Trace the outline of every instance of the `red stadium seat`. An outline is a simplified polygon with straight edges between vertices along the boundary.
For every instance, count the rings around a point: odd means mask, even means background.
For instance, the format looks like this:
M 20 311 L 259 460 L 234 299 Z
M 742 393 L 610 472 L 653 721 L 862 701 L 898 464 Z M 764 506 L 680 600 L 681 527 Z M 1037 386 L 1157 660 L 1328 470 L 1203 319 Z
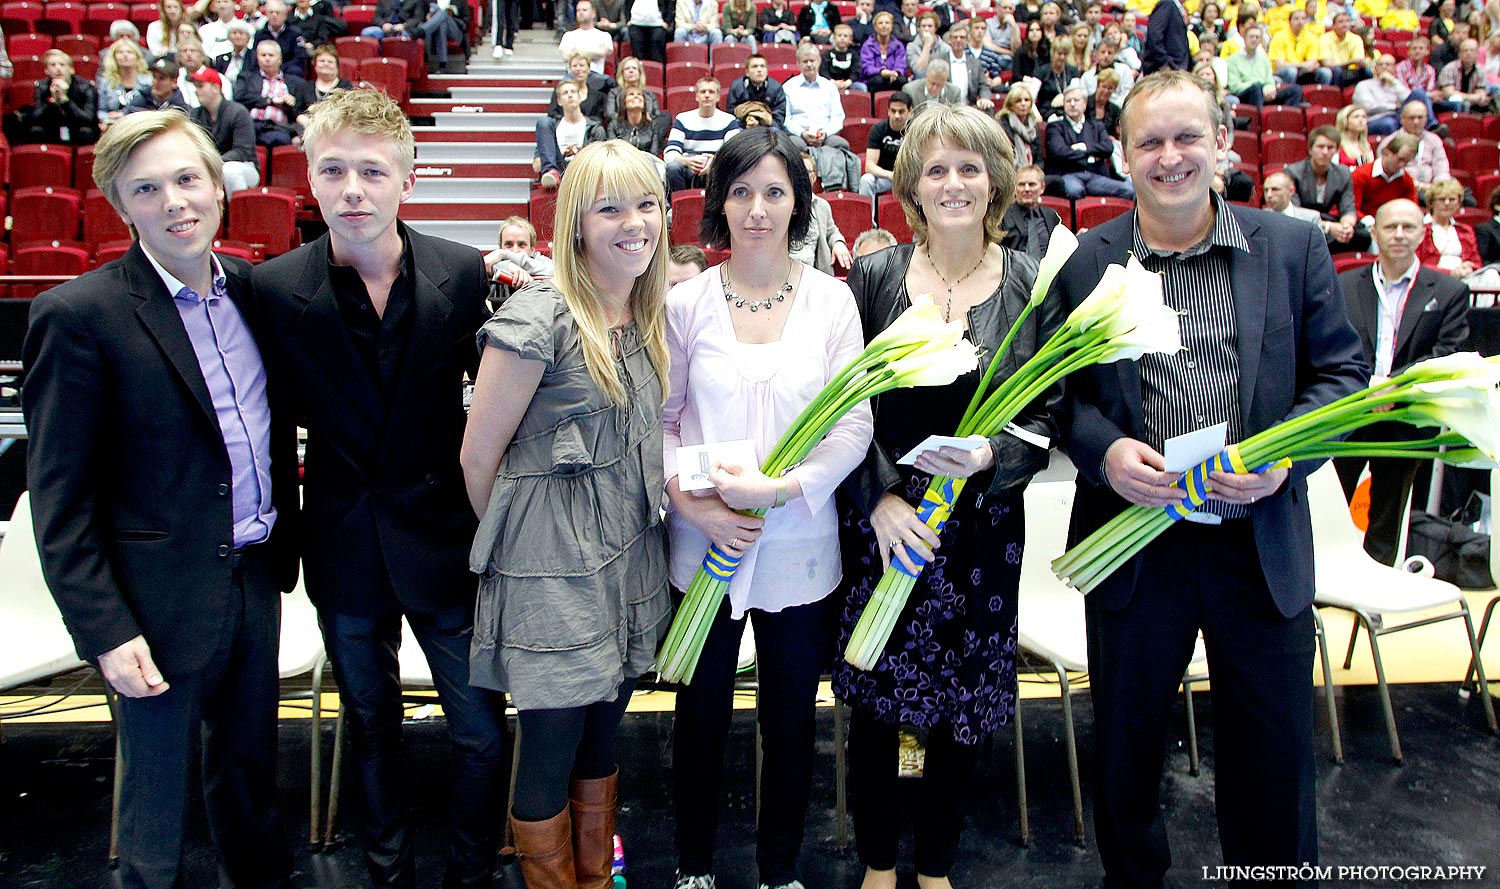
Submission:
M 1305 111 L 1305 121 L 1306 131 L 1310 133 L 1314 129 L 1320 126 L 1336 126 L 1337 110 L 1333 109 L 1307 107 Z
M 97 56 L 85 55 L 73 56 L 74 71 L 76 75 L 91 82 L 97 79 L 100 64 Z
M 408 96 L 409 85 L 407 74 L 407 63 L 400 59 L 382 57 L 360 60 L 360 79 L 385 92 L 398 102 L 404 104 Z
M 688 189 L 673 193 L 671 197 L 672 217 L 670 240 L 672 244 L 695 244 L 700 246 L 699 225 L 702 218 L 705 198 L 703 189 Z
M 1290 133 L 1306 133 L 1306 121 L 1302 108 L 1294 107 L 1268 106 L 1261 110 L 1260 119 L 1262 131 L 1278 131 Z
M 1492 141 L 1481 139 L 1458 143 L 1451 155 L 1454 167 L 1477 174 L 1490 172 L 1500 168 L 1500 148 Z
M 726 64 L 735 64 L 744 65 L 751 53 L 749 45 L 741 43 L 737 44 L 720 43 L 712 48 L 711 61 L 713 65 Z
M 338 37 L 334 42 L 341 59 L 357 60 L 379 57 L 381 48 L 379 40 L 360 36 Z
M 1467 224 L 1471 226 L 1478 226 L 1490 221 L 1494 217 L 1487 208 L 1481 207 L 1461 209 L 1455 217 L 1458 222 Z
M 1260 162 L 1260 144 L 1258 135 L 1247 131 L 1235 131 L 1233 138 L 1232 148 L 1239 156 L 1242 162 L 1258 166 Z
M 660 62 L 650 60 L 640 61 L 643 74 L 647 83 L 655 86 L 662 89 L 665 81 L 665 66 Z
M 409 83 L 421 81 L 426 75 L 425 49 L 423 41 L 388 37 L 381 40 L 381 56 L 394 60 L 403 60 L 406 64 L 406 76 Z
M 1261 138 L 1261 165 L 1274 163 L 1285 164 L 1296 162 L 1307 157 L 1307 139 L 1305 135 L 1292 133 L 1278 133 L 1273 132 L 1263 134 Z
M 1488 116 L 1483 118 L 1482 125 L 1483 130 L 1482 137 L 1491 140 L 1500 141 L 1500 117 L 1494 116 Z
M 1045 195 L 1039 199 L 1041 206 L 1048 207 L 1058 213 L 1062 224 L 1070 230 L 1076 231 L 1074 204 L 1066 197 L 1050 196 Z
M 74 149 L 68 146 L 44 145 L 19 145 L 12 149 L 10 165 L 10 183 L 12 190 L 35 186 L 71 187 L 73 182 Z
M 350 31 L 355 32 L 372 25 L 377 9 L 375 5 L 349 5 L 344 7 L 342 15 Z
M 874 116 L 878 119 L 887 119 L 888 115 L 888 107 L 892 93 L 891 91 L 882 91 L 874 95 Z
M 157 3 L 131 2 L 129 6 L 129 12 L 128 19 L 137 26 L 144 36 L 148 27 L 157 20 L 158 14 Z
M 695 90 L 692 86 L 667 87 L 663 106 L 668 114 L 675 115 L 697 108 Z
M 11 233 L 12 243 L 51 240 L 70 241 L 78 238 L 81 216 L 82 194 L 74 189 L 49 186 L 35 186 L 16 190 L 11 197 L 12 228 Z
M 913 241 L 913 233 L 906 219 L 904 211 L 900 203 L 893 194 L 887 193 L 880 196 L 877 209 L 877 220 L 880 227 L 890 232 L 901 243 L 909 243 Z
M 83 241 L 97 249 L 103 245 L 117 240 L 128 240 L 130 236 L 129 229 L 109 203 L 102 191 L 96 188 L 86 192 L 83 204 Z
M 97 245 L 94 250 L 94 267 L 98 267 L 115 260 L 121 259 L 130 249 L 134 241 L 128 238 L 108 242 Z
M 0 2 L 0 28 L 9 33 L 32 33 L 37 31 L 36 25 L 43 15 L 42 3 L 32 2 Z
M 1342 273 L 1349 270 L 1373 264 L 1376 259 L 1375 255 L 1362 253 L 1354 253 L 1352 254 L 1341 254 L 1334 257 L 1334 265 L 1336 273 Z
M 1304 100 L 1310 106 L 1335 109 L 1343 108 L 1346 103 L 1342 90 L 1336 87 L 1325 85 L 1305 85 L 1303 89 Z
M 110 3 L 92 3 L 87 7 L 82 28 L 84 34 L 94 36 L 102 41 L 108 38 L 110 25 L 116 20 L 130 19 L 130 7 L 124 3 Z
M 868 92 L 847 90 L 841 92 L 841 102 L 846 117 L 869 117 L 873 115 L 873 105 Z
M 1449 126 L 1449 136 L 1457 142 L 1484 138 L 1484 129 L 1482 120 L 1478 115 L 1468 114 L 1443 113 L 1437 116 L 1439 123 Z
M 821 196 L 830 204 L 834 223 L 851 247 L 858 235 L 874 226 L 874 205 L 869 197 L 852 192 L 825 193 Z
M 24 82 L 30 85 L 46 76 L 44 63 L 41 54 L 22 56 L 12 56 L 13 76 L 14 82 L 20 83 Z
M 848 141 L 852 152 L 862 161 L 868 144 L 869 132 L 879 120 L 869 117 L 846 117 L 839 135 Z
M 1134 200 L 1111 197 L 1084 197 L 1075 202 L 1074 209 L 1077 230 L 1090 229 L 1130 211 L 1134 208 Z
M 102 41 L 100 37 L 84 33 L 86 34 L 68 34 L 57 37 L 54 43 L 54 48 L 67 52 L 72 56 L 88 55 L 98 56 Z
M 311 190 L 308 174 L 308 161 L 302 149 L 296 146 L 277 146 L 270 151 L 270 174 L 268 182 L 272 186 L 290 189 L 297 195 L 301 205 L 299 217 L 305 219 L 317 218 L 317 202 Z
M 53 47 L 53 39 L 51 35 L 35 33 L 23 33 L 6 36 L 6 46 L 8 55 L 13 58 L 20 56 L 39 56 Z
M 21 244 L 18 242 L 13 254 L 13 275 L 80 275 L 87 271 L 90 265 L 90 255 L 86 246 L 74 241 L 55 240 Z M 11 296 L 17 298 L 29 298 L 56 285 L 50 284 L 18 285 L 12 287 Z
M 531 190 L 528 205 L 528 218 L 537 232 L 537 246 L 550 245 L 553 240 L 557 191 L 545 189 L 536 184 Z
M 257 249 L 255 245 L 245 242 L 226 239 L 219 239 L 214 241 L 212 248 L 215 253 L 235 257 L 254 264 L 265 260 L 265 256 L 262 250 Z
M 745 74 L 744 66 L 740 64 L 728 63 L 715 63 L 711 70 L 711 75 L 721 82 L 721 91 L 727 93 L 730 86 L 735 80 Z
M 709 62 L 709 50 L 707 45 L 686 43 L 671 42 L 666 45 L 666 60 L 668 67 L 677 62 L 693 62 L 707 66 Z
M 262 246 L 267 256 L 276 256 L 289 251 L 300 245 L 300 236 L 295 224 L 297 208 L 295 195 L 285 190 L 268 187 L 238 191 L 230 197 L 228 204 L 228 236 L 232 239 Z
M 786 65 L 796 69 L 796 63 L 795 56 L 796 48 L 786 44 L 762 44 L 759 48 L 760 54 L 764 57 L 771 68 Z
M 1489 195 L 1497 188 L 1500 188 L 1500 171 L 1477 175 L 1473 190 L 1475 197 L 1480 203 L 1480 207 L 1489 208 Z
M 50 2 L 45 6 L 43 18 L 36 25 L 38 32 L 56 35 L 80 33 L 86 12 L 85 4 L 76 2 Z
M 779 83 L 783 83 L 800 74 L 800 69 L 794 64 L 792 65 L 773 65 L 769 66 L 768 73 L 769 78 L 774 80 Z
M 700 78 L 711 75 L 711 70 L 707 62 L 681 61 L 669 61 L 665 68 L 663 83 L 669 94 L 674 87 L 693 87 Z M 721 86 L 721 91 L 727 93 L 729 84 L 724 82 Z
M 360 79 L 359 68 L 360 59 L 341 58 L 339 60 L 340 76 L 352 82 L 357 84 Z

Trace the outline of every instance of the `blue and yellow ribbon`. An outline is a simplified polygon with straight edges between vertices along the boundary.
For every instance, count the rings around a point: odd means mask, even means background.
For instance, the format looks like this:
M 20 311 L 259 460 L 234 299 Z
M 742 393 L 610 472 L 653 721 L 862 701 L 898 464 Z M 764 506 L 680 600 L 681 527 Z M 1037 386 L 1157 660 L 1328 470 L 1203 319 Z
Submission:
M 1287 458 L 1264 464 L 1250 470 L 1241 458 L 1237 445 L 1229 445 L 1214 456 L 1185 472 L 1173 485 L 1186 491 L 1183 501 L 1163 508 L 1173 523 L 1182 520 L 1205 503 L 1211 490 L 1209 474 L 1216 471 L 1238 473 L 1252 472 L 1259 474 L 1273 468 L 1286 468 L 1291 466 L 1291 460 Z
M 727 583 L 731 581 L 742 558 L 727 555 L 718 549 L 716 545 L 711 544 L 701 566 L 703 570 L 716 579 Z
M 916 511 L 917 518 L 940 534 L 951 515 L 960 489 L 955 479 L 944 478 L 937 490 L 928 487 Z M 909 571 L 899 560 L 892 558 L 891 567 L 913 578 L 917 577 L 917 572 Z M 906 546 L 907 554 L 915 564 L 925 566 L 926 560 L 919 556 L 910 546 Z

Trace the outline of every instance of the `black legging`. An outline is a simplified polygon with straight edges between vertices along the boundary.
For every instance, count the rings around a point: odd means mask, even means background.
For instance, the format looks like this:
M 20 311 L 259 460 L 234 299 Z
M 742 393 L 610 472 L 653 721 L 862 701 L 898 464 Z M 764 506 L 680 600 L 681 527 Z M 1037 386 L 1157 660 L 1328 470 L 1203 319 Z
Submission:
M 495 4 L 496 22 L 495 36 L 497 45 L 507 48 L 513 48 L 516 34 L 521 25 L 520 0 L 496 0 Z
M 878 720 L 869 709 L 853 706 L 848 744 L 850 800 L 860 861 L 874 870 L 892 870 L 897 864 L 901 810 L 898 787 L 898 726 Z M 967 795 L 977 763 L 978 745 L 960 745 L 953 738 L 951 725 L 943 721 L 929 731 L 923 770 L 913 822 L 915 866 L 919 875 L 945 878 L 951 871 L 959 842 Z
M 513 807 L 514 816 L 521 821 L 542 821 L 556 816 L 567 806 L 569 780 L 586 780 L 607 777 L 617 769 L 615 749 L 619 725 L 627 708 L 637 679 L 628 677 L 621 684 L 615 699 L 575 708 L 519 711 L 518 716 L 521 732 Z

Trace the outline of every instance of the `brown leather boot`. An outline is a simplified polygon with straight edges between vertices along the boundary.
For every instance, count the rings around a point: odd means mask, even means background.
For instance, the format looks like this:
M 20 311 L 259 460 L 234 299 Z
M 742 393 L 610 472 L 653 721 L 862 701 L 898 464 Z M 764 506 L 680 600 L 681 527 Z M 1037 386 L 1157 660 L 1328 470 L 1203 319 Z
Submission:
M 577 885 L 574 863 L 572 821 L 569 810 L 565 809 L 557 815 L 543 821 L 521 821 L 511 814 L 510 821 L 519 862 L 527 889 L 576 889 Z
M 616 823 L 618 770 L 604 778 L 572 781 L 570 788 L 570 806 L 572 821 L 574 852 L 578 889 L 608 889 L 612 886 L 613 844 Z

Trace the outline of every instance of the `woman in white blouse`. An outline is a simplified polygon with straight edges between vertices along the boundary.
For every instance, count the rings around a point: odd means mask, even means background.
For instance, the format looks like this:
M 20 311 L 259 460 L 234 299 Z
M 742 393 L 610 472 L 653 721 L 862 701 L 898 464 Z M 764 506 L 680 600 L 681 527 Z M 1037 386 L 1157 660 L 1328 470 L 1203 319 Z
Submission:
M 789 244 L 806 236 L 811 216 L 811 186 L 797 150 L 786 133 L 756 127 L 734 136 L 716 155 L 706 193 L 702 232 L 705 243 L 731 249 L 731 259 L 678 285 L 668 294 L 667 325 L 670 383 L 664 418 L 671 582 L 678 591 L 688 588 L 710 544 L 742 560 L 713 624 L 692 681 L 677 694 L 674 744 L 679 889 L 714 889 L 713 854 L 720 807 L 724 747 L 730 723 L 734 676 L 747 613 L 754 620 L 763 762 L 756 854 L 761 887 L 802 889 L 795 875 L 811 781 L 816 687 L 830 659 L 835 612 L 830 597 L 842 578 L 833 491 L 865 455 L 873 435 L 870 411 L 863 403 L 840 420 L 806 459 L 779 479 L 768 478 L 754 465 L 725 465 L 712 471 L 713 490 L 683 492 L 677 484 L 676 447 L 749 439 L 760 462 L 807 404 L 864 347 L 851 290 L 838 280 L 789 258 Z M 764 520 L 735 511 L 768 507 Z

